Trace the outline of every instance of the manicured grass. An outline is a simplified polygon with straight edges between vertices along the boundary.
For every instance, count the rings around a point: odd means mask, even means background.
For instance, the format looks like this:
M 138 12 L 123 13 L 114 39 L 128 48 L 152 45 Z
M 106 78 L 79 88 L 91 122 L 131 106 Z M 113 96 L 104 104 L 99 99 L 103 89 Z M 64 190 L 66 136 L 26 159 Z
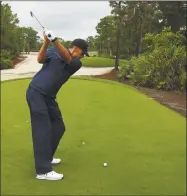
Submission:
M 152 100 L 130 87 L 113 82 L 109 82 L 105 80 L 90 80 L 72 79 L 61 89 L 57 98 L 65 120 L 67 129 L 56 155 L 63 159 L 63 163 L 54 167 L 57 172 L 64 172 L 65 178 L 61 181 L 40 181 L 35 179 L 35 174 L 32 148 L 31 131 L 29 116 L 29 112 L 25 98 L 25 92 L 30 79 L 7 82 L 1 84 L 1 176 L 1 180 L 2 184 L 1 189 L 2 195 L 150 195 L 185 195 L 186 191 L 185 183 L 186 175 L 186 153 L 185 149 L 186 127 L 186 123 L 185 118 Z M 103 162 L 108 162 L 108 167 L 102 167 Z M 83 140 L 86 144 L 82 145 Z
M 81 61 L 84 67 L 114 67 L 115 61 L 115 59 L 106 58 L 100 57 L 86 57 L 81 60 Z M 123 62 L 125 60 L 119 60 L 119 64 Z

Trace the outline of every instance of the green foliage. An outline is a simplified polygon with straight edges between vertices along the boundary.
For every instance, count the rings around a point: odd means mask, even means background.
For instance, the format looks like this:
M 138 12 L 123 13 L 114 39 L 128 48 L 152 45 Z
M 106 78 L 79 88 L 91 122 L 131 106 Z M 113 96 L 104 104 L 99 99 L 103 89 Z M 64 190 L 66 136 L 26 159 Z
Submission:
M 129 59 L 133 56 L 138 56 L 150 49 L 142 44 L 142 40 L 146 33 L 160 33 L 164 27 L 171 27 L 172 32 L 176 32 L 183 27 L 184 30 L 186 26 L 186 8 L 184 8 L 185 1 L 177 2 L 169 2 L 165 1 L 161 2 L 155 1 L 110 1 L 109 4 L 112 9 L 111 16 L 107 16 L 101 19 L 96 27 L 97 32 L 98 34 L 96 43 L 98 52 L 100 57 L 100 54 L 109 54 L 109 47 L 110 49 L 110 56 L 117 54 L 117 46 L 119 50 L 119 58 Z M 117 30 L 120 25 L 121 30 L 120 34 L 121 35 L 117 36 Z M 133 8 L 135 8 L 135 15 L 131 18 Z M 118 47 L 117 45 L 118 42 L 116 38 L 120 36 L 120 42 Z M 107 38 L 111 38 L 108 43 Z
M 173 45 L 177 46 L 181 45 L 185 46 L 186 44 L 186 40 L 185 38 L 180 32 L 174 33 L 171 32 L 171 27 L 165 27 L 161 33 L 157 34 L 155 34 L 147 33 L 143 39 L 143 43 L 144 51 L 146 52 L 150 52 L 154 50 L 155 49 L 159 49 L 161 47 L 166 47 L 164 48 L 172 47 Z
M 186 16 L 187 18 L 186 9 L 186 1 L 158 1 L 158 9 L 161 10 L 163 16 L 163 20 L 162 23 L 166 26 L 171 26 L 171 28 L 172 32 L 176 32 L 179 31 L 182 26 L 186 26 Z
M 7 4 L 2 4 L 0 5 L 1 9 L 1 27 L 0 31 L 1 37 L 1 69 L 11 68 L 11 60 L 12 60 L 19 56 L 21 51 L 29 53 L 31 51 L 38 51 L 41 45 L 40 43 L 39 36 L 37 36 L 37 31 L 30 27 L 20 27 L 18 26 L 19 22 L 17 15 L 12 12 L 11 7 Z
M 11 10 L 11 7 L 7 4 L 1 4 L 1 50 L 4 49 L 9 49 L 12 53 L 15 49 L 15 45 L 17 41 L 17 30 L 16 32 L 17 25 L 19 21 L 17 17 L 17 14 L 13 14 Z
M 134 57 L 129 61 L 132 63 L 133 67 L 133 72 L 131 72 L 131 78 L 134 84 L 138 84 L 144 86 L 153 87 L 153 85 L 152 81 L 150 77 L 151 77 L 151 72 L 153 69 L 154 65 L 149 62 L 146 55 L 141 55 L 138 57 Z
M 95 39 L 93 36 L 87 36 L 89 37 L 85 40 L 87 41 L 89 46 L 89 50 L 94 50 L 95 52 L 96 48 L 96 44 Z
M 2 58 L 0 62 L 0 69 L 2 70 L 3 69 L 7 69 L 12 68 L 12 61 L 10 59 L 6 59 Z
M 180 46 L 172 46 L 174 47 L 156 49 L 152 52 L 149 54 L 142 55 L 138 58 L 133 59 L 132 62 L 134 69 L 133 79 L 134 83 L 145 86 L 151 87 L 155 87 L 159 89 L 168 90 L 182 90 L 186 87 L 184 87 L 184 82 L 181 82 L 181 75 L 186 72 L 185 71 L 185 60 L 186 51 L 184 47 Z
M 36 47 L 39 45 L 38 41 L 39 43 L 39 38 L 41 37 L 37 36 L 38 32 L 36 31 L 31 27 L 20 27 L 19 34 L 20 37 L 19 42 L 20 49 L 23 51 L 29 52 L 37 49 L 39 50 L 40 49 Z
M 12 58 L 11 53 L 11 51 L 7 50 L 1 50 L 0 57 L 0 69 L 2 70 L 3 69 L 7 69 L 12 67 L 12 63 L 11 58 Z
M 108 57 L 112 55 L 112 53 L 115 49 L 114 45 L 116 33 L 116 28 L 117 30 L 116 24 L 115 17 L 111 15 L 110 15 L 103 18 L 102 17 L 96 27 L 96 30 L 98 34 L 99 35 L 95 37 L 94 45 L 95 47 L 99 52 L 99 56 L 104 57 Z M 93 43 L 93 39 L 92 42 L 90 43 Z
M 146 43 L 148 48 L 147 52 L 143 54 L 138 57 L 134 57 L 126 64 L 131 64 L 133 67 L 133 71 L 130 75 L 134 84 L 150 87 L 166 90 L 179 90 L 183 91 L 186 90 L 186 72 L 185 68 L 186 62 L 186 49 L 184 45 L 186 39 L 179 33 L 172 33 L 170 28 L 166 28 L 159 34 L 146 34 L 144 40 Z M 120 77 L 124 78 L 127 76 L 128 66 L 120 70 Z
M 11 51 L 7 50 L 1 50 L 0 57 L 0 69 L 2 70 L 3 69 L 7 69 L 12 68 L 12 63 L 11 58 L 12 60 Z
M 69 48 L 73 47 L 72 46 L 71 42 L 72 44 L 72 41 L 68 40 L 66 41 L 64 41 L 64 47 Z
M 120 5 L 120 1 L 113 1 L 109 3 L 112 8 L 112 12 L 116 17 L 115 16 L 116 21 L 116 25 L 120 21 L 121 30 L 120 37 L 120 41 L 119 48 L 120 54 L 119 56 L 123 58 L 128 59 L 132 56 L 137 56 L 143 52 L 142 45 L 141 47 L 142 41 L 142 39 L 147 32 L 151 33 L 155 32 L 155 33 L 159 32 L 162 26 L 159 22 L 162 18 L 161 12 L 158 9 L 156 2 L 152 2 L 130 1 L 121 2 L 121 4 Z M 115 35 L 113 44 L 116 46 L 117 41 L 117 36 Z M 117 52 L 116 51 L 116 47 L 114 47 L 113 53 Z M 135 14 L 132 13 L 135 8 Z
M 186 77 L 187 73 L 184 71 L 180 74 L 179 78 L 180 76 L 179 80 L 180 78 L 181 91 L 185 91 L 186 93 L 187 87 L 187 75 Z
M 11 51 L 9 50 L 1 50 L 0 57 L 2 58 L 9 59 L 13 58 L 11 56 Z
M 132 66 L 131 61 L 125 60 L 122 62 L 121 63 L 118 74 L 117 76 L 119 80 L 121 80 L 129 78 L 132 71 Z

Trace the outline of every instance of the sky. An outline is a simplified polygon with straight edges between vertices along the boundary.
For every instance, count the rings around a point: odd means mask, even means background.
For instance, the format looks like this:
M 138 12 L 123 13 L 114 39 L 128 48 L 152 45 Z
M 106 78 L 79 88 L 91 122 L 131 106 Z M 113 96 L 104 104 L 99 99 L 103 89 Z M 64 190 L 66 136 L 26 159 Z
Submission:
M 111 9 L 108 1 L 7 1 L 2 3 L 7 3 L 11 6 L 11 10 L 18 15 L 19 21 L 19 26 L 31 27 L 37 31 L 39 36 L 42 37 L 42 29 L 38 23 L 35 19 L 31 17 L 30 12 L 31 11 L 34 13 L 44 27 L 49 30 L 52 30 L 55 35 L 62 38 L 66 40 L 72 40 L 76 38 L 80 38 L 85 39 L 89 36 L 94 36 L 97 34 L 95 28 L 100 20 L 102 18 L 111 14 Z

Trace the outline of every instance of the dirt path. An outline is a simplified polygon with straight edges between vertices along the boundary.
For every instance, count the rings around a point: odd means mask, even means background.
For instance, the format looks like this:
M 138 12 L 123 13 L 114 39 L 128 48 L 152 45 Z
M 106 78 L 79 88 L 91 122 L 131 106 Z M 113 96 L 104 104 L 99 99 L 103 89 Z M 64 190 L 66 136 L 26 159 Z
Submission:
M 37 53 L 31 53 L 28 55 L 21 55 L 26 57 L 25 60 L 15 65 L 14 69 L 2 70 L 1 71 L 1 81 L 10 80 L 19 78 L 23 78 L 32 77 L 41 69 L 42 65 L 42 64 L 37 63 Z M 82 67 L 79 71 L 74 74 L 74 76 L 79 76 L 90 75 L 88 76 L 96 75 L 100 75 L 111 71 L 112 69 L 111 67 L 99 68 L 90 68 Z

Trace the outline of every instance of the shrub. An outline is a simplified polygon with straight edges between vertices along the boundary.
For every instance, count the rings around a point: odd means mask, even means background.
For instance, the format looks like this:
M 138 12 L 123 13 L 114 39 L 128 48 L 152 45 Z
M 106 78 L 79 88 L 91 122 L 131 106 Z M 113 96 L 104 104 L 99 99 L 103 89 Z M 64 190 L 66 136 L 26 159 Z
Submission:
M 130 75 L 133 70 L 133 68 L 131 62 L 132 61 L 123 60 L 120 65 L 118 75 L 117 76 L 119 80 L 128 79 L 129 79 Z
M 164 48 L 162 47 L 158 49 L 156 49 L 152 52 L 148 54 L 141 55 L 140 57 L 132 59 L 132 63 L 134 68 L 134 74 L 132 75 L 133 83 L 141 85 L 166 90 L 180 90 L 184 88 L 184 82 L 181 82 L 181 78 L 185 78 L 180 76 L 185 72 L 185 59 L 186 51 L 184 47 L 180 46 L 178 47 L 174 46 L 169 48 Z
M 12 61 L 9 59 L 1 59 L 0 64 L 0 69 L 2 70 L 3 69 L 7 69 L 12 68 Z
M 174 45 L 177 46 L 186 46 L 186 40 L 184 36 L 179 32 L 175 33 L 172 32 L 170 27 L 165 27 L 161 33 L 157 34 L 153 34 L 147 33 L 143 39 L 142 48 L 143 46 L 143 51 L 148 52 L 152 52 L 154 49 L 162 47 L 166 48 L 171 47 Z
M 1 49 L 0 57 L 6 59 L 11 59 L 12 58 L 11 51 L 9 50 L 5 50 Z
M 152 77 L 153 71 L 153 64 L 150 63 L 146 57 L 147 57 L 146 55 L 142 55 L 139 57 L 134 57 L 131 59 L 131 63 L 133 67 L 134 72 L 130 74 L 133 83 L 136 84 L 144 86 L 152 87 L 154 86 L 154 82 Z
M 138 57 L 134 57 L 121 69 L 119 74 L 121 78 L 126 78 L 128 71 L 128 63 L 133 67 L 133 71 L 134 72 L 130 71 L 130 75 L 133 83 L 138 85 L 156 88 L 166 90 L 182 90 L 182 91 L 186 90 L 186 50 L 184 44 L 186 42 L 185 37 L 178 33 L 171 33 L 169 28 L 165 28 L 161 33 L 156 35 L 152 34 L 147 34 L 144 39 L 148 47 L 147 51 Z
M 186 90 L 187 86 L 187 81 L 186 72 L 182 72 L 180 76 L 181 88 L 180 90 L 186 92 L 187 88 Z
M 12 59 L 11 52 L 8 50 L 1 50 L 0 57 L 0 69 L 7 69 L 12 68 L 12 64 L 11 57 Z

